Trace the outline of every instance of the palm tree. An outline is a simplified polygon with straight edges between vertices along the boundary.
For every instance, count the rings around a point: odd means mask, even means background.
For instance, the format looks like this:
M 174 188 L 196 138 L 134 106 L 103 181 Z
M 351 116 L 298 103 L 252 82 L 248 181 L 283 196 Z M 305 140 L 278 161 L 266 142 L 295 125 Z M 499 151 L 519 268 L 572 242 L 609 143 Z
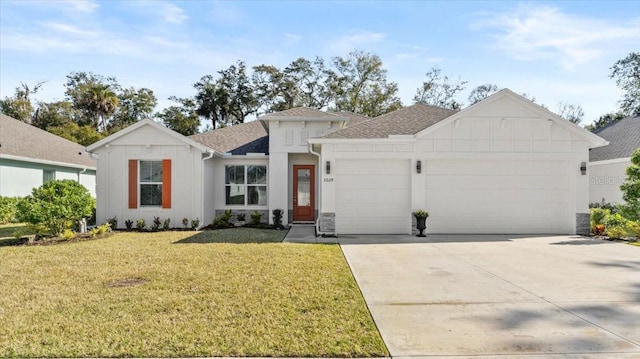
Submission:
M 104 131 L 107 127 L 108 118 L 115 113 L 118 107 L 119 100 L 115 92 L 111 90 L 110 86 L 105 84 L 94 83 L 87 89 L 86 96 L 86 107 L 95 115 L 95 119 L 94 123 L 99 131 Z

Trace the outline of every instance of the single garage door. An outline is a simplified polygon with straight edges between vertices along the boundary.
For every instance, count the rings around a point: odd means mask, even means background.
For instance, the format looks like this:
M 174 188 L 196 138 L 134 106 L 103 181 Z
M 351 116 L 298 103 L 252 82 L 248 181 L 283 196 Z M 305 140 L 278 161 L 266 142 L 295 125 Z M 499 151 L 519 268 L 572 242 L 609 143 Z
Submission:
M 572 232 L 574 214 L 571 210 L 574 199 L 570 184 L 569 165 L 564 161 L 468 160 L 426 160 L 426 209 L 431 213 L 427 223 L 427 233 L 450 233 L 567 234 Z
M 379 160 L 336 160 L 335 184 L 336 192 L 336 234 L 407 234 L 411 232 L 410 169 L 410 160 Z

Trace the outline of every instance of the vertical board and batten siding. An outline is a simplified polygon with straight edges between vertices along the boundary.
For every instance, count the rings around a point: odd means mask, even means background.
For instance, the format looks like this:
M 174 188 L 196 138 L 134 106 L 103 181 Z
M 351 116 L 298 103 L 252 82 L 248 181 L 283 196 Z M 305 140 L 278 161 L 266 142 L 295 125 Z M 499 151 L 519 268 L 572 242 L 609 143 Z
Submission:
M 155 216 L 163 219 L 170 218 L 171 226 L 182 227 L 182 218 L 194 219 L 203 217 L 202 210 L 203 197 L 202 188 L 202 152 L 163 132 L 150 126 L 143 126 L 110 142 L 108 147 L 104 146 L 98 149 L 97 218 L 99 224 L 114 216 L 118 217 L 118 226 L 123 227 L 126 220 L 136 221 L 141 218 L 150 226 Z M 168 186 L 169 193 L 163 188 L 163 206 L 139 207 L 139 187 L 130 188 L 130 183 L 138 183 L 138 160 L 163 161 L 163 186 Z

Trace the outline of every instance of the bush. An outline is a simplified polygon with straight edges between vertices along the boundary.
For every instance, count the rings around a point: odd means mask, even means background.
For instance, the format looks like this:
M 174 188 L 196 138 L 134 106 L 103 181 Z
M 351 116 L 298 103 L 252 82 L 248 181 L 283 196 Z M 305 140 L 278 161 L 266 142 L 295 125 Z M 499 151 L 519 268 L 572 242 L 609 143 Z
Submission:
M 112 229 L 117 229 L 118 220 L 116 216 L 113 217 L 108 219 L 107 222 L 109 224 Z
M 610 227 L 606 229 L 606 233 L 609 238 L 618 239 L 624 238 L 628 235 L 624 228 L 620 227 Z
M 17 213 L 17 205 L 20 200 L 20 197 L 6 197 L 0 196 L 0 224 L 14 223 L 18 222 Z
M 191 229 L 195 231 L 196 230 L 197 230 L 200 224 L 200 222 L 199 218 L 196 218 L 191 220 Z
M 187 219 L 186 217 L 182 219 L 183 228 L 186 229 L 187 229 L 189 222 L 188 217 Z
M 215 218 L 211 226 L 215 229 L 229 228 L 233 227 L 233 225 L 230 221 L 233 215 L 232 211 L 230 210 L 225 210 L 225 212 L 221 215 Z
M 634 151 L 631 157 L 631 165 L 626 170 L 626 178 L 624 183 L 619 187 L 623 193 L 623 198 L 626 203 L 621 208 L 627 218 L 636 221 L 640 221 L 640 147 Z
M 125 226 L 127 230 L 131 230 L 133 228 L 133 224 L 134 222 L 132 220 L 128 219 L 125 222 Z
M 253 226 L 259 226 L 261 223 L 261 218 L 262 216 L 260 212 L 256 211 L 254 211 L 250 216 L 251 220 L 250 224 Z
M 70 229 L 76 221 L 84 217 L 91 216 L 95 203 L 88 190 L 76 181 L 70 180 L 54 180 L 46 183 L 38 188 L 34 188 L 31 194 L 18 202 L 18 220 L 29 224 L 35 231 L 37 237 L 50 236 L 57 236 L 66 229 Z
M 154 216 L 154 218 L 152 222 L 151 230 L 154 231 L 158 231 L 160 227 L 162 224 L 162 220 L 158 217 Z
M 165 231 L 170 229 L 170 218 L 168 218 L 164 220 L 162 225 L 162 229 L 165 230 Z
M 145 229 L 146 224 L 145 220 L 141 218 L 136 221 L 136 229 L 139 231 L 141 231 Z
M 273 217 L 273 226 L 277 229 L 284 229 L 284 226 L 282 225 L 283 211 L 282 209 L 275 209 L 272 211 Z
M 611 216 L 611 212 L 609 209 L 601 208 L 591 208 L 590 213 L 590 222 L 591 230 L 594 234 L 596 226 L 605 225 L 608 217 Z
M 606 202 L 605 198 L 602 198 L 601 202 L 598 202 L 590 203 L 589 206 L 590 209 L 597 208 L 606 209 L 610 210 L 611 213 L 616 213 L 617 211 L 617 207 L 616 205 L 609 202 Z
M 74 238 L 76 234 L 72 230 L 68 229 L 65 229 L 60 235 L 61 239 L 66 240 L 70 240 Z

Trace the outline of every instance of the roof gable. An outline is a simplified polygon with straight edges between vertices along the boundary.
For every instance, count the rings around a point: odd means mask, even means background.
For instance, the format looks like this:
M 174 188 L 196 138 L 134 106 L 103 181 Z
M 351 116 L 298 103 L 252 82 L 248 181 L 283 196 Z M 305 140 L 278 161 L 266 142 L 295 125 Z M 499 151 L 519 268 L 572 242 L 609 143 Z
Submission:
M 632 153 L 640 147 L 640 114 L 622 119 L 603 128 L 594 133 L 610 142 L 608 146 L 592 149 L 590 152 L 590 161 L 600 161 L 621 158 L 631 157 Z
M 592 148 L 607 145 L 606 141 L 594 134 L 564 119 L 556 114 L 537 104 L 505 88 L 483 100 L 429 127 L 417 134 L 418 139 L 452 122 L 464 117 L 485 116 L 513 117 L 518 116 L 519 111 L 521 116 L 522 110 L 529 113 L 533 116 L 543 118 L 553 122 L 554 124 L 570 132 L 588 142 Z M 501 105 L 503 105 L 499 112 L 495 110 Z
M 55 162 L 61 165 L 67 164 L 73 167 L 96 168 L 96 161 L 89 154 L 85 152 L 84 146 L 68 140 L 21 121 L 12 118 L 0 113 L 0 157 L 9 158 L 33 162 Z
M 350 139 L 385 138 L 395 135 L 413 135 L 456 113 L 455 110 L 446 109 L 418 103 L 353 125 L 326 135 L 320 138 L 339 139 L 337 138 Z
M 87 151 L 94 152 L 98 149 L 137 131 L 142 128 L 149 127 L 185 144 L 198 149 L 203 152 L 207 152 L 211 149 L 196 142 L 191 139 L 165 127 L 165 126 L 148 119 L 144 119 L 133 124 L 87 147 Z

